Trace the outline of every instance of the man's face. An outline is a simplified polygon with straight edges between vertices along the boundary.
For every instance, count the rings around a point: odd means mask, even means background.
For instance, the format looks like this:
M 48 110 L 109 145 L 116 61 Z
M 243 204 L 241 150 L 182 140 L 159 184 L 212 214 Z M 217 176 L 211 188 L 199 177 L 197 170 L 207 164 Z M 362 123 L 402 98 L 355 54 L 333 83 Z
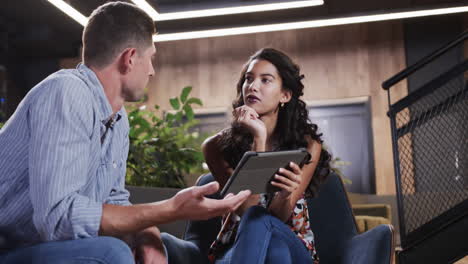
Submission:
M 150 77 L 154 75 L 153 59 L 154 59 L 156 53 L 156 49 L 153 43 L 146 48 L 141 48 L 134 56 L 134 65 L 129 73 L 129 75 L 125 84 L 122 88 L 122 92 L 125 101 L 129 102 L 133 102 L 138 101 L 143 97 L 145 89 L 148 83 Z

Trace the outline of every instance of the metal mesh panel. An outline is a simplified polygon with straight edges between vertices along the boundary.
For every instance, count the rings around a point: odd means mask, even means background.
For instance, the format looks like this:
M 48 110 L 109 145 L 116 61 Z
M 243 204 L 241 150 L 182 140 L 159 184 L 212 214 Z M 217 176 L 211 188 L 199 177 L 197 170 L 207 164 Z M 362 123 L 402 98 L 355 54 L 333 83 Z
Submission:
M 462 74 L 454 77 L 448 82 L 427 95 L 412 103 L 396 115 L 398 154 L 400 166 L 400 180 L 403 208 L 403 216 L 405 223 L 405 228 L 402 235 L 410 233 L 456 205 L 468 199 L 468 88 L 466 76 Z

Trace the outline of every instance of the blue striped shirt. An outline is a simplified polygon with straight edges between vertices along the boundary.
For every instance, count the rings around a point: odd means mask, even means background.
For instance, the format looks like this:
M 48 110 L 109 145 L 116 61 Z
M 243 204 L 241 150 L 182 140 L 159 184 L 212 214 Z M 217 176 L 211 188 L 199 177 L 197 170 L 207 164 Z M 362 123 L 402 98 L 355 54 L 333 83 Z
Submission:
M 0 241 L 4 242 L 0 248 L 13 248 L 48 241 L 76 239 L 97 236 L 100 224 L 103 203 L 128 205 L 129 194 L 124 185 L 128 150 L 128 139 L 129 125 L 124 107 L 113 118 L 118 121 L 111 127 L 106 126 L 112 115 L 112 108 L 106 97 L 102 86 L 94 72 L 81 63 L 76 69 L 59 71 L 51 75 L 33 88 L 22 101 L 15 112 L 0 131 Z

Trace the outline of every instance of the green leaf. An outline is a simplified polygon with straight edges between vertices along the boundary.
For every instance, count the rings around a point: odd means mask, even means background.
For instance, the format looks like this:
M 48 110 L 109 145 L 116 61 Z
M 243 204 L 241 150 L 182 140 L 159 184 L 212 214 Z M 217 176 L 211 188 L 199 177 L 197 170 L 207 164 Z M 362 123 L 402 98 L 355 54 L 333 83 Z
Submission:
M 157 112 L 162 110 L 155 104 L 153 111 L 141 110 L 135 107 L 128 107 L 130 127 L 131 127 L 129 135 L 130 139 L 129 154 L 128 154 L 126 183 L 134 185 L 147 186 L 170 187 L 184 187 L 186 184 L 184 178 L 186 174 L 200 174 L 205 172 L 202 167 L 204 157 L 200 149 L 201 144 L 208 135 L 203 134 L 187 133 L 191 128 L 199 122 L 194 117 L 194 113 L 192 105 L 203 105 L 200 99 L 190 97 L 191 87 L 185 87 L 182 91 L 180 96 L 175 98 L 169 99 L 170 104 L 176 111 L 171 113 L 167 113 L 161 118 Z
M 186 86 L 188 87 L 184 87 L 181 94 L 180 98 L 183 104 L 184 103 L 185 103 L 192 89 L 192 87 L 190 86 Z
M 183 109 L 184 109 L 186 115 L 188 120 L 190 121 L 194 119 L 194 113 L 192 107 L 189 106 L 191 105 L 185 105 Z
M 175 115 L 171 113 L 167 113 L 166 116 L 166 121 L 170 122 L 174 120 L 175 116 Z
M 180 108 L 180 103 L 179 98 L 171 98 L 170 101 L 170 103 L 174 110 L 179 110 Z
M 181 122 L 183 117 L 183 113 L 182 112 L 178 112 L 176 115 L 176 120 L 179 122 Z
M 203 105 L 201 100 L 198 98 L 190 98 L 186 103 L 187 105 L 196 104 L 200 106 L 202 106 Z

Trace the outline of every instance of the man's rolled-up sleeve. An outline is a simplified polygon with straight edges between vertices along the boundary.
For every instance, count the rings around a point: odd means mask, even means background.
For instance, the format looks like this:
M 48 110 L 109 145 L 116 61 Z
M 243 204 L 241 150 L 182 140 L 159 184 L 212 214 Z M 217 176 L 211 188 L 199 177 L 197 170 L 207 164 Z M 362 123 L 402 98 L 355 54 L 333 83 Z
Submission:
M 105 203 L 107 204 L 120 205 L 125 206 L 132 205 L 129 201 L 129 197 L 130 195 L 128 191 L 128 190 L 125 189 L 125 187 L 116 186 L 111 192 L 108 198 L 106 199 Z
M 102 203 L 93 200 L 80 194 L 80 190 L 86 185 L 90 165 L 91 137 L 93 130 L 93 114 L 92 99 L 90 93 L 80 80 L 68 76 L 43 81 L 42 85 L 47 86 L 31 105 L 29 112 L 29 122 L 31 134 L 29 155 L 30 195 L 34 211 L 33 220 L 37 230 L 44 241 L 51 241 L 94 237 L 98 235 L 102 213 Z

